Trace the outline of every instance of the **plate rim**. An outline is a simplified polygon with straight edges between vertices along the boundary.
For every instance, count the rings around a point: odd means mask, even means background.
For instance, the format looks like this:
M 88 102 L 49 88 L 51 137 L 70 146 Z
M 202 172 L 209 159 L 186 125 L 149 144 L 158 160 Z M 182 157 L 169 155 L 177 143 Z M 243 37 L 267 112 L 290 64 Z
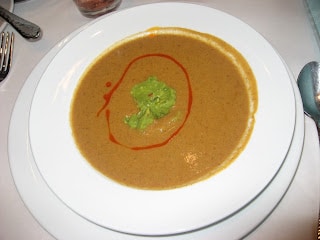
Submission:
M 33 215 L 39 222 L 42 226 L 55 236 L 62 239 L 68 239 L 71 237 L 78 237 L 78 239 L 86 239 L 86 235 L 89 231 L 90 236 L 95 236 L 105 240 L 105 237 L 119 237 L 122 239 L 137 239 L 139 236 L 126 235 L 103 228 L 85 220 L 65 206 L 52 192 L 41 177 L 34 160 L 28 158 L 32 158 L 28 148 L 28 127 L 24 124 L 24 131 L 20 131 L 21 123 L 16 119 L 21 114 L 25 114 L 29 110 L 23 98 L 27 98 L 28 90 L 31 92 L 35 90 L 34 81 L 39 81 L 39 71 L 41 72 L 40 66 L 44 65 L 46 61 L 52 57 L 57 49 L 67 42 L 63 41 L 48 52 L 31 73 L 21 90 L 15 104 L 11 117 L 8 135 L 8 145 L 9 161 L 14 181 L 22 199 Z M 244 221 L 237 221 L 240 223 L 225 232 L 225 234 L 238 238 L 240 235 L 234 235 L 235 230 L 242 231 L 242 236 L 248 234 L 248 232 L 243 233 L 243 228 L 237 228 Z M 57 212 L 64 214 L 64 218 L 68 223 L 73 227 L 65 228 L 65 223 L 62 224 L 61 217 L 57 218 Z M 43 191 L 50 194 L 43 199 L 47 202 L 34 198 L 36 191 L 38 191 L 38 195 L 42 196 Z M 25 155 L 15 150 L 16 145 L 25 148 Z M 211 232 L 213 235 L 218 234 L 218 237 L 225 237 L 225 235 L 219 235 L 219 230 Z M 187 239 L 187 235 L 182 235 L 182 238 L 177 235 L 172 238 L 182 239 Z M 86 234 L 83 234 L 84 228 L 78 228 L 81 223 L 86 227 Z M 299 126 L 303 136 L 304 132 L 303 126 Z M 48 208 L 48 204 L 53 204 L 54 209 Z M 52 217 L 44 215 L 42 209 Z M 21 168 L 20 160 L 26 166 Z M 275 199 L 272 197 L 271 201 L 266 201 L 267 205 Z M 16 139 L 16 135 L 21 135 L 18 139 L 18 145 Z M 300 106 L 301 104 L 296 95 L 296 100 Z M 207 228 L 199 231 L 211 231 Z M 73 226 L 74 222 L 77 222 L 78 226 Z M 263 205 L 263 211 L 266 210 L 265 205 Z M 241 215 L 239 211 L 235 216 Z M 253 214 L 254 219 L 258 214 Z M 300 142 L 301 150 L 303 144 Z M 266 216 L 270 215 L 268 210 Z M 254 208 L 256 204 L 251 204 Z M 299 140 L 304 138 L 300 136 Z M 271 191 L 270 187 L 267 192 Z M 282 175 L 284 177 L 289 174 Z M 275 180 L 271 184 L 275 184 Z M 244 227 L 248 227 L 247 223 Z M 211 227 L 213 228 L 217 226 L 217 225 Z M 68 40 L 69 36 L 65 39 Z M 196 232 L 190 234 L 196 234 Z M 295 91 L 297 91 L 295 86 Z M 298 162 L 296 168 L 298 167 Z M 66 220 L 70 219 L 71 221 Z
M 137 231 L 133 229 L 132 228 L 129 232 L 131 233 L 138 234 L 147 234 L 145 235 L 153 234 L 151 235 L 158 234 L 170 234 L 174 233 L 183 232 L 187 230 L 194 230 L 189 228 L 188 229 L 172 230 L 165 230 L 165 233 L 163 229 L 159 230 L 160 229 L 152 229 L 150 232 L 149 230 L 146 232 L 140 232 L 143 230 L 139 230 Z M 181 4 L 185 6 L 186 5 L 194 5 L 196 4 L 184 3 L 152 3 L 154 4 L 149 4 L 136 7 L 133 8 L 139 8 L 147 6 L 162 5 L 168 5 L 166 4 L 172 5 L 172 4 L 181 6 Z M 226 16 L 231 17 L 235 19 L 243 24 L 245 24 L 243 22 L 238 19 L 234 18 L 234 17 L 219 10 L 212 8 L 207 7 L 200 5 L 196 5 L 199 7 L 209 9 L 212 11 L 213 10 L 217 12 L 223 13 Z M 114 228 L 119 231 L 121 231 L 121 229 L 117 228 L 118 227 L 108 225 L 104 225 L 104 226 Z M 208 222 L 205 224 L 202 223 L 201 226 L 198 226 L 195 228 L 194 229 L 201 227 L 202 227 L 207 224 L 212 224 Z M 256 31 L 249 26 L 249 28 L 255 32 L 255 34 L 259 34 Z M 32 107 L 31 109 L 31 113 L 30 122 L 32 122 Z M 233 213 L 234 212 L 232 212 L 228 214 L 223 217 L 228 217 L 229 215 Z M 87 217 L 86 214 L 79 214 L 85 217 Z M 35 160 L 39 168 L 39 162 L 37 162 L 37 159 Z M 35 153 L 33 147 L 32 146 L 32 150 L 35 155 Z M 257 193 L 256 194 L 260 193 L 263 189 L 259 189 L 261 190 Z M 106 19 L 106 16 L 105 18 L 101 18 L 100 20 Z M 68 206 L 70 207 L 74 210 L 73 206 Z M 130 9 L 126 9 L 122 11 L 121 12 L 128 10 Z M 35 97 L 37 93 L 37 88 L 36 90 Z M 31 138 L 30 140 L 32 144 L 32 137 Z M 157 198 L 162 196 L 157 195 Z M 97 223 L 100 224 L 102 223 L 98 221 Z M 265 39 L 263 40 L 265 40 L 267 44 L 269 44 Z M 43 178 L 47 181 L 49 179 Z M 234 209 L 234 211 L 238 210 L 239 209 Z M 32 132 L 32 131 L 30 127 L 30 132 Z M 221 219 L 223 218 L 219 219 L 217 220 L 223 220 Z M 50 187 L 50 183 L 48 183 L 49 185 Z M 92 221 L 92 219 L 88 218 Z M 33 98 L 32 103 L 34 100 Z M 114 14 L 111 15 L 114 16 Z M 96 24 L 98 22 L 97 20 Z M 71 39 L 70 43 L 72 41 Z M 61 49 L 60 53 L 62 51 Z M 59 54 L 58 52 L 57 56 Z M 32 133 L 30 135 L 32 136 Z M 289 144 L 288 148 L 290 146 Z M 273 173 L 276 174 L 276 173 L 277 172 Z M 243 207 L 243 206 L 244 205 L 240 206 Z M 76 212 L 80 213 L 77 211 L 76 211 Z M 41 173 L 41 168 L 40 171 Z M 159 231 L 161 232 L 156 232 Z

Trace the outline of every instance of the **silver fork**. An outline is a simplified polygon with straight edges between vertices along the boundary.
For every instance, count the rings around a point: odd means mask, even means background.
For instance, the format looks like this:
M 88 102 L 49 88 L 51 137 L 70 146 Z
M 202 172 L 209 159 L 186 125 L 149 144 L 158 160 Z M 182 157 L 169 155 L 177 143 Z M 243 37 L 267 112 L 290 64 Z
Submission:
M 0 82 L 4 80 L 8 74 L 11 66 L 13 52 L 14 38 L 14 33 L 4 32 L 2 32 L 0 38 L 0 44 L 1 42 L 0 49 Z

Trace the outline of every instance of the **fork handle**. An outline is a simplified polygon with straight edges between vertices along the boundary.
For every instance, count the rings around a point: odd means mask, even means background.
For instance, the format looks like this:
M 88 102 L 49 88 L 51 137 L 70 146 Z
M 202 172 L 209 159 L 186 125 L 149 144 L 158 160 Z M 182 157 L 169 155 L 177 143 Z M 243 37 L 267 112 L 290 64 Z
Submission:
M 0 17 L 1 17 L 9 23 L 25 38 L 32 41 L 40 39 L 42 35 L 42 32 L 39 26 L 24 19 L 12 13 L 0 6 Z

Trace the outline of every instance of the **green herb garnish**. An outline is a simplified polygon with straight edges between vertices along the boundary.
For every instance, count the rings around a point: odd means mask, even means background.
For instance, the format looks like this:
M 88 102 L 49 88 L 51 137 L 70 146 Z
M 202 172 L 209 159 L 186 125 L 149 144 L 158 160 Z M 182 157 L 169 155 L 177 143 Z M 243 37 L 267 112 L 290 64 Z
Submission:
M 169 113 L 171 109 L 175 104 L 176 100 L 176 91 L 165 84 L 164 82 L 158 81 L 157 77 L 151 76 L 145 81 L 135 85 L 131 90 L 131 94 L 137 104 L 139 112 L 130 116 L 125 116 L 124 122 L 133 128 L 140 129 L 144 129 L 153 123 L 155 119 L 158 119 L 163 117 Z

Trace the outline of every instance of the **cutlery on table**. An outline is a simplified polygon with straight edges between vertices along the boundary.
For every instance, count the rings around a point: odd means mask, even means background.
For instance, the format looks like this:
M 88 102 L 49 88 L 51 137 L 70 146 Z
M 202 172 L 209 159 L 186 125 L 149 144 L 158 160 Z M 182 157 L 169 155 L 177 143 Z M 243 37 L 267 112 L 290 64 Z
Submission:
M 34 41 L 40 39 L 42 35 L 42 32 L 39 26 L 24 19 L 12 13 L 0 6 L 0 17 L 1 17 L 14 27 L 23 37 L 29 40 Z
M 320 141 L 320 63 L 314 61 L 306 64 L 301 71 L 298 77 L 297 81 L 302 100 L 305 113 L 312 118 L 315 122 L 317 127 L 319 139 Z M 318 220 L 317 239 L 320 239 L 320 212 L 319 215 Z
M 316 124 L 318 132 L 320 138 L 320 63 L 315 61 L 306 64 L 301 71 L 298 77 L 297 81 L 302 100 L 304 109 L 304 112 L 314 120 Z
M 4 80 L 8 74 L 11 66 L 12 57 L 13 53 L 14 38 L 14 34 L 12 32 L 11 34 L 8 32 L 2 32 L 0 38 L 0 82 Z

